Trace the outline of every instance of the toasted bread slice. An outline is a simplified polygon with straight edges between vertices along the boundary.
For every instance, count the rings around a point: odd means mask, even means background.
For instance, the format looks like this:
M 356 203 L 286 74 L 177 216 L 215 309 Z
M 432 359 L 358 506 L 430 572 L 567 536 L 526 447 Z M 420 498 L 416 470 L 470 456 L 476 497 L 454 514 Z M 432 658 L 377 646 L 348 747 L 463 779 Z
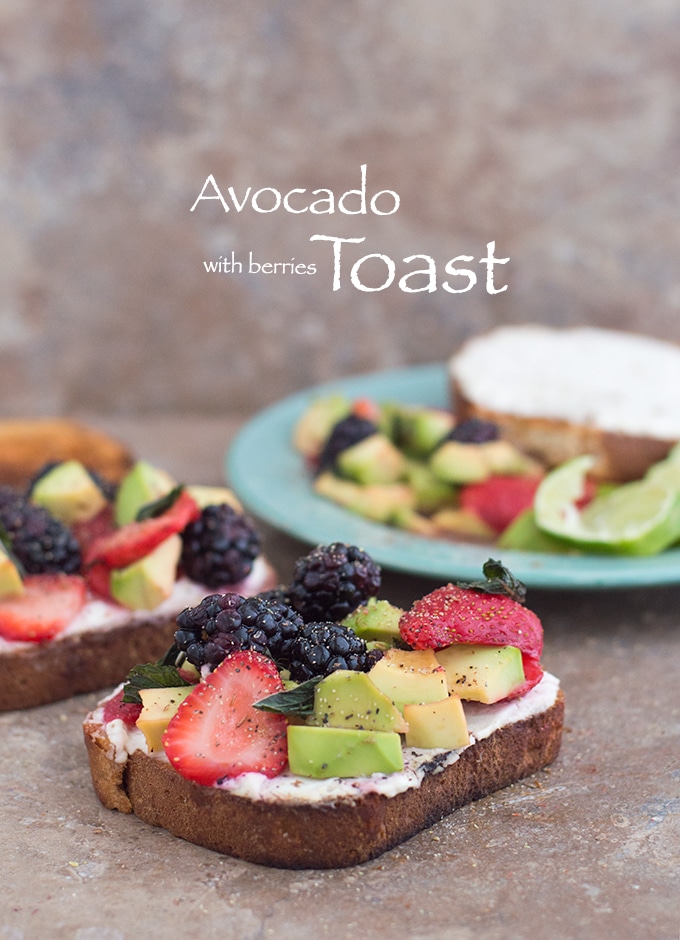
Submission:
M 652 464 L 664 458 L 680 436 L 680 345 L 621 331 L 584 327 L 559 330 L 537 325 L 503 327 L 468 340 L 448 362 L 454 408 L 458 421 L 475 416 L 496 423 L 505 437 L 523 451 L 552 467 L 582 453 L 596 456 L 593 476 L 614 481 L 638 480 Z
M 218 852 L 263 865 L 294 869 L 342 868 L 367 861 L 406 840 L 463 805 L 501 789 L 545 767 L 555 759 L 560 749 L 565 701 L 556 679 L 547 674 L 541 684 L 503 713 L 502 706 L 492 706 L 493 722 L 482 716 L 472 744 L 458 751 L 412 751 L 406 772 L 353 780 L 314 781 L 284 776 L 267 781 L 258 774 L 241 775 L 230 789 L 202 786 L 179 775 L 163 755 L 149 755 L 138 732 L 135 745 L 120 746 L 122 722 L 118 719 L 115 730 L 102 723 L 102 706 L 86 717 L 83 727 L 95 792 L 105 807 L 137 815 L 142 821 L 164 828 L 179 837 Z M 108 736 L 108 727 L 117 743 Z
M 7 419 L 0 421 L 0 483 L 19 487 L 23 487 L 47 462 L 76 459 L 111 481 L 118 481 L 132 465 L 133 456 L 127 447 L 101 431 L 68 418 Z

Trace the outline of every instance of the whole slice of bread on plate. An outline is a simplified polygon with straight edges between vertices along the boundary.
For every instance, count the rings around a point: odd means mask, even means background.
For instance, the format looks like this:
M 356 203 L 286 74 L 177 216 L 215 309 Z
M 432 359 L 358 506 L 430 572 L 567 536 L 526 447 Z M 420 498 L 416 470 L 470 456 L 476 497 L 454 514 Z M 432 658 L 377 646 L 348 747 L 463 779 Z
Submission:
M 579 454 L 593 454 L 597 460 L 591 475 L 616 482 L 640 478 L 652 464 L 664 458 L 680 436 L 680 345 L 628 332 L 585 326 L 561 329 L 528 324 L 498 328 L 467 340 L 448 362 L 454 409 L 459 419 L 478 417 L 495 422 L 508 439 L 526 453 L 553 467 Z
M 275 616 L 296 625 L 291 647 L 282 646 L 274 636 L 265 652 L 249 647 L 247 637 L 239 647 L 208 663 L 202 653 L 227 627 L 216 628 L 204 605 L 181 622 L 176 645 L 187 649 L 201 673 L 174 688 L 170 678 L 164 689 L 146 687 L 161 684 L 157 671 L 142 667 L 84 718 L 83 729 L 94 789 L 105 808 L 135 814 L 145 822 L 209 849 L 273 868 L 341 868 L 374 859 L 465 804 L 494 792 L 540 770 L 558 757 L 564 717 L 564 697 L 557 679 L 541 667 L 542 629 L 538 619 L 515 594 L 504 592 L 512 582 L 486 573 L 489 564 L 504 573 L 501 565 L 490 561 L 485 567 L 486 581 L 464 587 L 448 584 L 425 596 L 405 612 L 376 597 L 353 596 L 355 606 L 341 622 L 306 622 L 299 608 L 319 619 L 323 612 L 299 591 L 300 569 L 282 596 L 268 598 Z M 306 566 L 319 586 L 319 553 L 330 558 L 338 546 L 318 546 L 315 563 Z M 192 647 L 186 647 L 186 623 L 192 623 Z M 327 589 L 329 565 L 322 566 L 321 580 Z M 323 588 L 323 605 L 335 603 Z M 187 668 L 181 655 L 174 668 Z M 227 597 L 224 609 L 234 609 Z

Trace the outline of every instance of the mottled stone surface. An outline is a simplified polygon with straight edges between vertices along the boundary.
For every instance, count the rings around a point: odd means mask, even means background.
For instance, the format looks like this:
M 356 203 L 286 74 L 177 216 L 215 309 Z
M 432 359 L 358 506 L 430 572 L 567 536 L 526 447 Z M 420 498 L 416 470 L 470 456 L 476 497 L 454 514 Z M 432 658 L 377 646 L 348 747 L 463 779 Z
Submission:
M 285 394 L 326 377 L 442 358 L 468 335 L 498 323 L 530 320 L 622 326 L 680 340 L 677 93 L 680 16 L 668 0 L 535 5 L 527 2 L 357 2 L 213 4 L 202 0 L 170 0 L 164 3 L 4 0 L 0 14 L 0 386 L 3 413 L 69 412 L 86 405 L 102 413 L 253 411 Z M 401 195 L 399 211 L 391 216 L 224 211 L 216 200 L 192 207 L 209 173 L 226 189 L 331 189 L 336 196 L 357 185 L 360 165 L 368 166 L 368 195 L 387 188 Z M 438 285 L 434 292 L 358 291 L 349 282 L 350 265 L 369 252 L 395 259 L 398 277 L 415 267 L 400 260 L 417 253 L 436 260 Z M 203 262 L 232 255 L 243 261 L 316 263 L 317 274 L 207 274 Z M 444 263 L 457 255 L 470 255 L 481 280 L 467 293 L 453 295 L 442 289 Z M 312 234 L 365 238 L 363 245 L 345 245 L 342 288 L 333 292 L 331 246 L 310 241 Z M 496 269 L 499 294 L 487 295 L 478 261 L 491 240 L 509 263 Z M 385 277 L 383 261 L 369 279 L 369 264 L 361 270 L 370 286 Z
M 94 694 L 27 712 L 0 714 L 0 828 L 2 832 L 0 936 L 5 940 L 130 940 L 143 936 L 176 939 L 196 936 L 229 940 L 355 940 L 358 936 L 385 940 L 605 940 L 678 940 L 680 770 L 678 765 L 679 591 L 678 587 L 616 591 L 530 591 L 529 602 L 543 620 L 545 635 L 544 665 L 561 679 L 568 705 L 562 752 L 550 769 L 461 810 L 396 849 L 365 865 L 338 871 L 278 871 L 236 861 L 183 842 L 134 818 L 102 809 L 92 790 L 81 732 L 81 719 L 98 698 Z M 221 482 L 221 456 L 213 443 L 226 430 L 221 419 L 164 423 L 116 420 L 109 423 L 135 450 L 143 447 L 180 477 Z M 264 526 L 265 548 L 285 579 L 307 547 Z M 385 572 L 382 593 L 404 606 L 436 585 L 427 580 Z

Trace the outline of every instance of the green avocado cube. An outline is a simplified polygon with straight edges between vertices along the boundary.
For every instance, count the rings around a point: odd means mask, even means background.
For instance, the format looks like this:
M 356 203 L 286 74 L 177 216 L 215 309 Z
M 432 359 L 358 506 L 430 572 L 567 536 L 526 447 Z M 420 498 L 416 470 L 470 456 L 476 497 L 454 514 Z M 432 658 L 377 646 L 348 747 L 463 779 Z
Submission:
M 400 771 L 404 767 L 400 736 L 397 732 L 325 727 L 290 724 L 288 728 L 288 759 L 291 772 L 296 775 L 318 779 L 364 777 L 375 773 L 388 774 Z

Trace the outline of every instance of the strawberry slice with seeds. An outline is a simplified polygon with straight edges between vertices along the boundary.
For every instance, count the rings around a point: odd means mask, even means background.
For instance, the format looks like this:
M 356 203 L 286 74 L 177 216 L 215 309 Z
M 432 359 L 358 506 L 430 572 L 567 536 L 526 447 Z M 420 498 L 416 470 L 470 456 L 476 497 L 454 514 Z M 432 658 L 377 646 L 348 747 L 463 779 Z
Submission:
M 103 714 L 103 721 L 105 724 L 113 720 L 118 719 L 122 720 L 127 726 L 134 726 L 142 711 L 142 705 L 139 703 L 127 703 L 123 701 L 124 690 L 122 688 L 117 694 L 107 700 L 104 705 Z
M 182 490 L 172 505 L 161 515 L 139 521 L 130 522 L 111 533 L 95 539 L 85 550 L 83 561 L 85 568 L 101 563 L 108 568 L 124 568 L 148 554 L 169 537 L 180 532 L 191 522 L 199 517 L 200 510 L 196 502 L 186 490 Z
M 82 576 L 61 574 L 28 575 L 24 581 L 24 593 L 0 599 L 0 636 L 11 641 L 33 641 L 37 642 L 49 640 L 61 633 L 83 607 L 86 599 L 86 584 Z
M 533 612 L 511 597 L 503 594 L 487 593 L 459 586 L 448 584 L 421 598 L 400 618 L 399 628 L 402 639 L 415 649 L 440 649 L 453 644 L 471 644 L 495 646 L 513 646 L 521 649 L 526 681 L 511 697 L 523 694 L 539 682 L 543 673 L 540 662 L 543 645 L 543 630 L 540 620 Z
M 222 779 L 234 777 L 247 772 L 258 772 L 272 778 L 283 770 L 287 762 L 287 721 L 284 715 L 261 711 L 253 707 L 255 702 L 283 689 L 283 684 L 275 664 L 262 654 L 249 650 L 232 653 L 189 694 L 169 723 L 163 738 L 165 751 L 172 765 L 182 776 L 209 787 Z

